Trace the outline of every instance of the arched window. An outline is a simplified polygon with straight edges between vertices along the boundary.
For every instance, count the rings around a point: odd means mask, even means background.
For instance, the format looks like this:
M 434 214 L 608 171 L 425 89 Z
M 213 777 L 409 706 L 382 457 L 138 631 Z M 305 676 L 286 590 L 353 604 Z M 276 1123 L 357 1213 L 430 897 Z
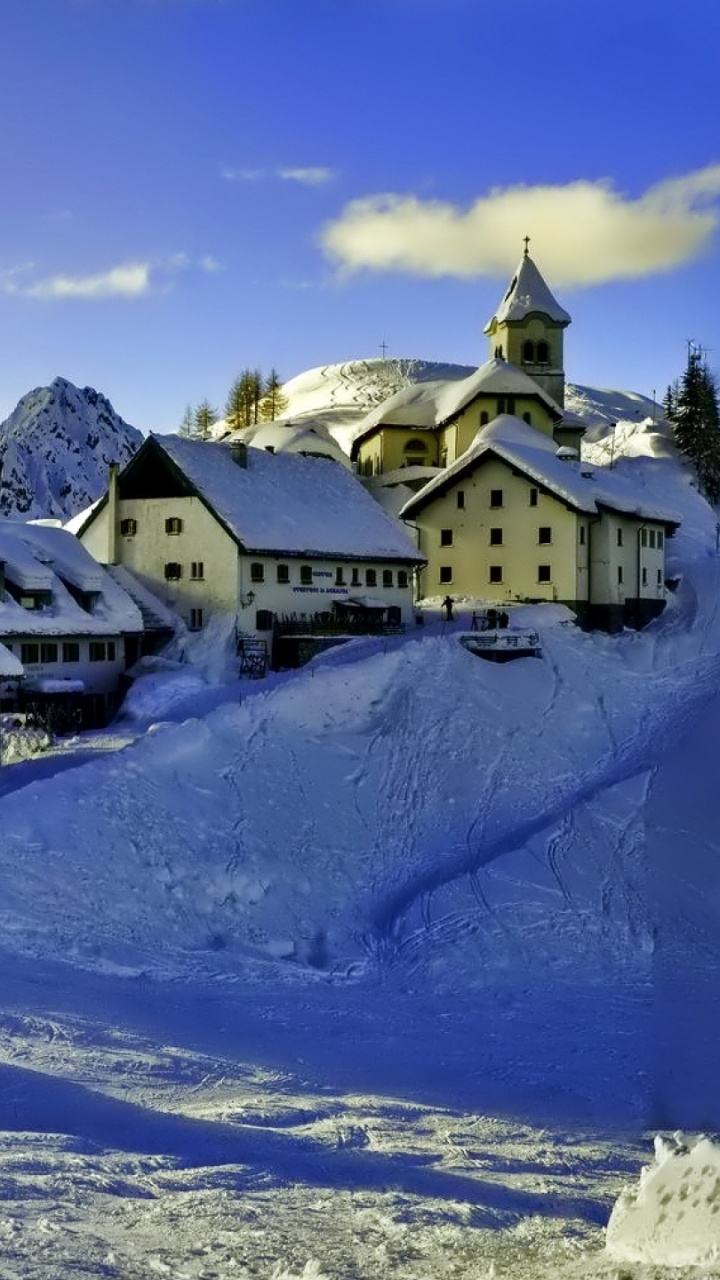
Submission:
M 481 427 L 488 424 L 489 420 L 489 415 L 487 411 L 481 411 L 480 416 L 480 425 Z
M 540 340 L 537 345 L 537 363 L 550 364 L 550 351 L 548 341 Z
M 529 425 L 532 425 L 531 413 L 528 411 L 523 412 L 523 421 Z
M 404 453 L 406 457 L 406 461 L 408 465 L 418 464 L 423 465 L 426 459 L 427 447 L 426 442 L 418 439 L 409 439 L 404 446 Z
M 535 363 L 535 345 L 533 341 L 527 340 L 523 342 L 522 349 L 522 361 L 528 363 Z

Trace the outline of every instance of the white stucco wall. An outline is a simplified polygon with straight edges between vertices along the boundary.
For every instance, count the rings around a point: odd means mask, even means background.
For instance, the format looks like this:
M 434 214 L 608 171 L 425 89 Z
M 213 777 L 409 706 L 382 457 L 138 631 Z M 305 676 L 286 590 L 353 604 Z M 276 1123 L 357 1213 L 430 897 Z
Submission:
M 89 639 L 74 636 L 37 636 L 30 634 L 23 636 L 0 637 L 6 648 L 10 649 L 18 659 L 22 660 L 22 644 L 58 644 L 58 662 L 24 663 L 25 676 L 28 680 L 33 677 L 79 680 L 83 681 L 86 693 L 93 694 L 113 693 L 117 689 L 120 676 L 125 668 L 125 639 L 119 635 L 94 636 Z M 89 661 L 89 647 L 91 642 L 115 642 L 115 658 L 110 661 Z M 79 644 L 80 658 L 78 662 L 62 662 L 63 643 Z

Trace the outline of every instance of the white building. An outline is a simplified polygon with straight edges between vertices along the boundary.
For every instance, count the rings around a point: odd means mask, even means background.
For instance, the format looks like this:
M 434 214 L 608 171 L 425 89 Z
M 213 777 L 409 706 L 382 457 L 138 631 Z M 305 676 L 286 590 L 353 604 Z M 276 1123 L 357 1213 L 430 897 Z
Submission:
M 406 624 L 413 618 L 413 570 L 423 562 L 408 533 L 371 498 L 350 471 L 333 461 L 286 452 L 275 454 L 241 444 L 204 443 L 175 436 L 151 435 L 77 531 L 82 543 L 103 564 L 122 564 L 194 630 L 200 630 L 214 614 L 235 615 L 239 631 L 271 642 L 280 624 L 297 621 L 296 631 L 308 629 L 313 618 L 338 619 L 362 613 L 385 623 Z
M 18 692 L 41 701 L 70 694 L 86 725 L 104 723 L 115 706 L 120 675 L 137 655 L 143 624 L 139 610 L 128 595 L 69 532 L 53 524 L 4 521 L 0 522 L 0 645 L 7 656 L 0 666 L 4 703 L 16 701 Z

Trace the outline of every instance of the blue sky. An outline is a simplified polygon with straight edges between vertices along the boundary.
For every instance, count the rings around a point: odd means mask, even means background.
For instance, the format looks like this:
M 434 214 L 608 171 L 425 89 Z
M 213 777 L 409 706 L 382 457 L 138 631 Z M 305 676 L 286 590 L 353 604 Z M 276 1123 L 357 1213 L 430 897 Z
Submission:
M 231 380 L 244 366 L 277 367 L 283 379 L 320 364 L 378 354 L 384 339 L 392 355 L 477 363 L 488 354 L 482 331 L 530 234 L 532 255 L 574 320 L 566 340 L 566 371 L 573 381 L 658 393 L 683 365 L 687 337 L 703 343 L 720 369 L 720 149 L 717 65 L 720 13 L 716 0 L 533 0 L 123 0 L 3 0 L 0 157 L 4 179 L 0 216 L 0 344 L 4 354 L 0 412 L 4 416 L 24 392 L 59 375 L 106 392 L 122 415 L 143 429 L 175 430 L 186 404 L 206 397 L 222 409 Z

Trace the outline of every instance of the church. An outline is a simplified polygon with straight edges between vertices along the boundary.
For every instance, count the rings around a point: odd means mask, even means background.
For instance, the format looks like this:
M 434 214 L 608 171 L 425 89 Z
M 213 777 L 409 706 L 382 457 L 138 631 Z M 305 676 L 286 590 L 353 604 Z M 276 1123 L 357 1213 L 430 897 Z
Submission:
M 665 544 L 679 526 L 673 513 L 642 502 L 627 478 L 612 470 L 591 467 L 580 459 L 585 423 L 565 408 L 564 334 L 572 318 L 556 300 L 529 253 L 527 238 L 522 258 L 497 309 L 486 326 L 491 357 L 465 380 L 419 384 L 403 389 L 365 417 L 353 443 L 352 454 L 360 475 L 384 486 L 401 485 L 411 493 L 398 514 L 416 529 L 419 550 L 426 563 L 419 571 L 419 598 L 450 595 L 505 607 L 516 602 L 560 602 L 572 609 L 581 625 L 615 630 L 623 626 L 641 626 L 661 612 L 665 604 Z

